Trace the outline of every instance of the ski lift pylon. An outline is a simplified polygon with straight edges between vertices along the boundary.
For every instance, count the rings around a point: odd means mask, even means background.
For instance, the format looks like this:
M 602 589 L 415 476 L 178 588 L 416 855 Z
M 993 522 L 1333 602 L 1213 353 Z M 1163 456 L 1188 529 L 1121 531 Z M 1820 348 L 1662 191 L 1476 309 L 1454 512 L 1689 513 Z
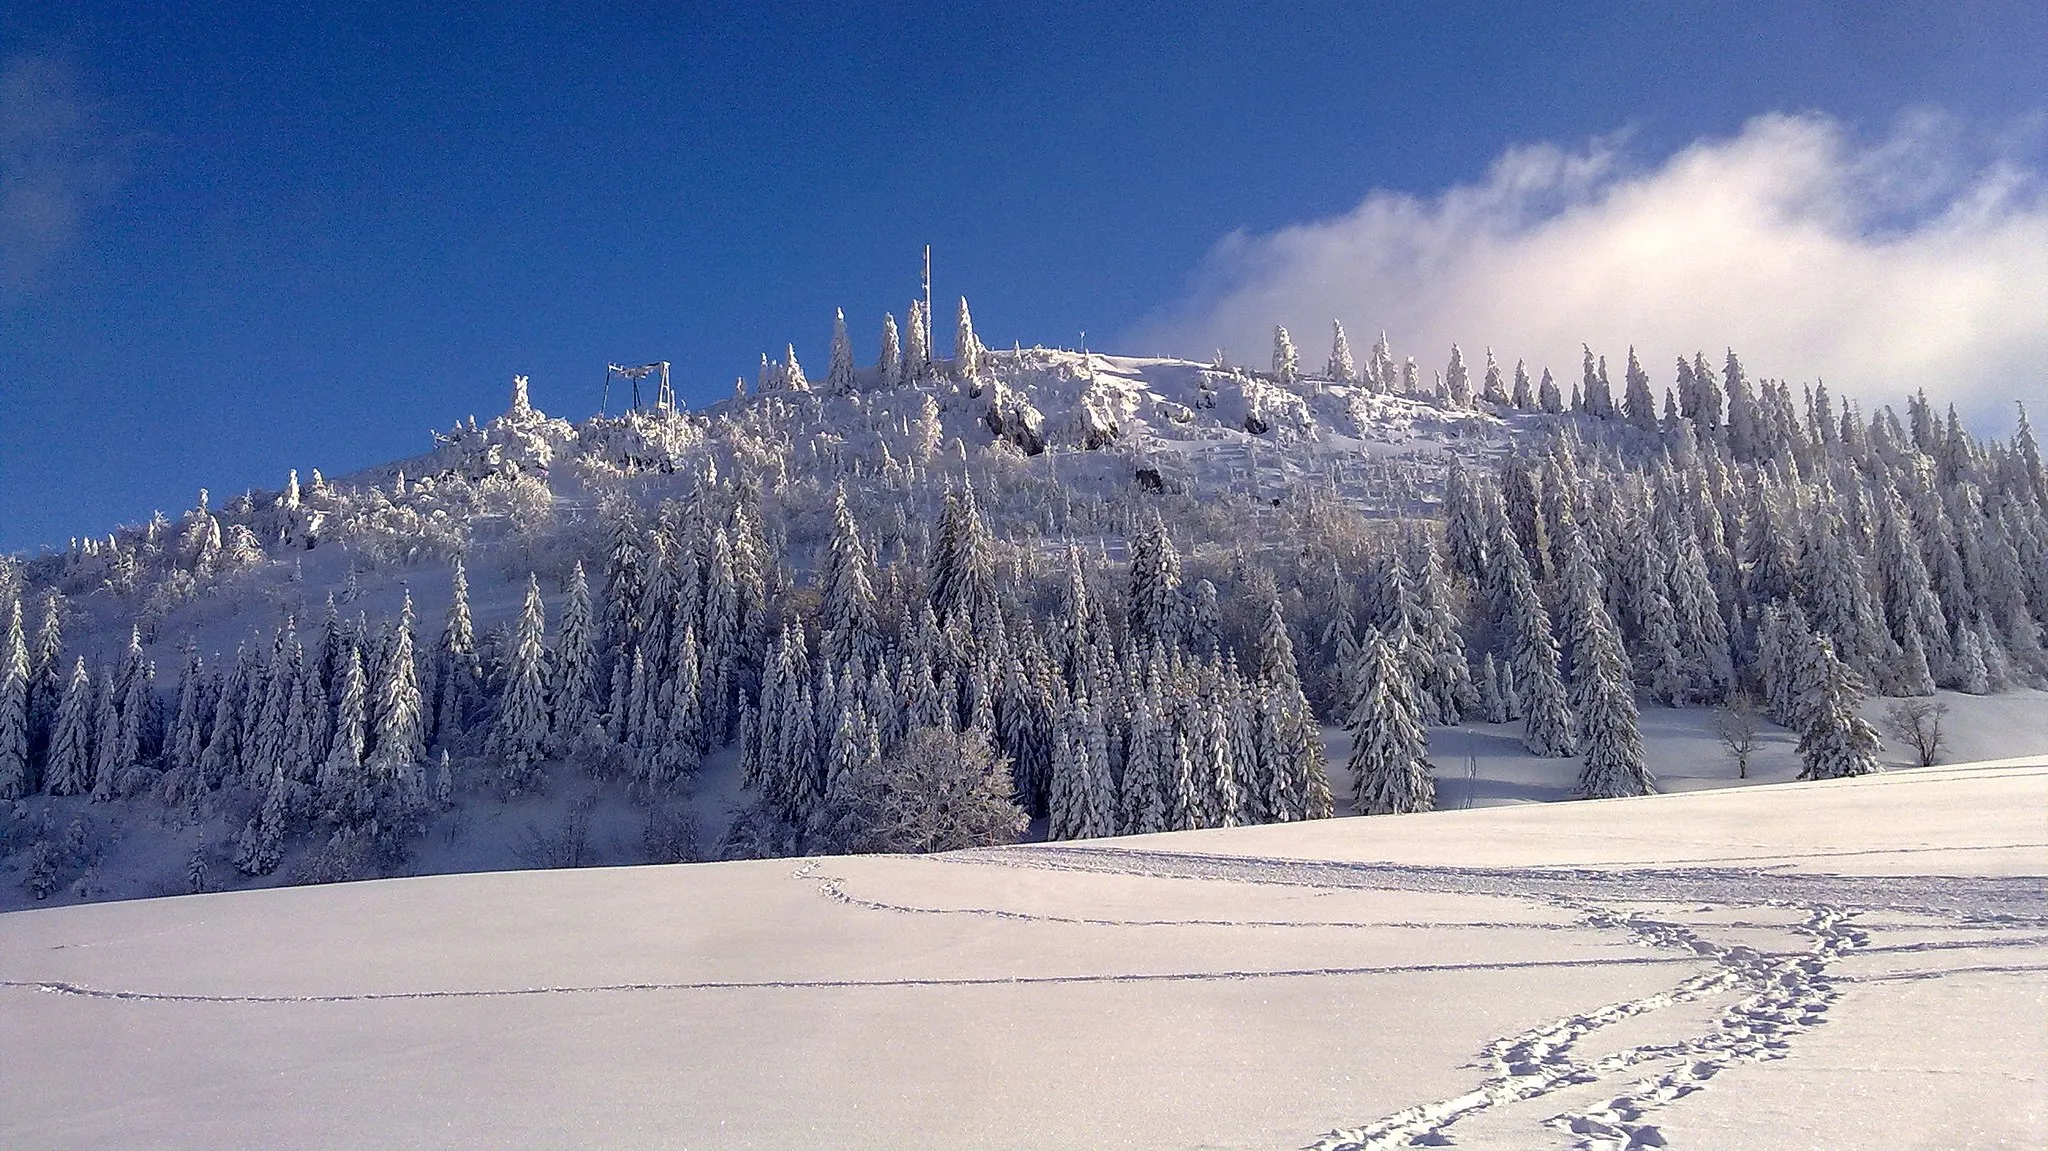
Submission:
M 631 410 L 640 410 L 642 406 L 640 382 L 652 376 L 658 377 L 657 393 L 655 403 L 656 410 L 669 411 L 674 409 L 675 403 L 669 375 L 670 361 L 658 361 L 636 366 L 625 366 L 608 363 L 601 401 L 600 415 L 608 414 L 609 387 L 615 378 L 631 381 L 633 396 Z

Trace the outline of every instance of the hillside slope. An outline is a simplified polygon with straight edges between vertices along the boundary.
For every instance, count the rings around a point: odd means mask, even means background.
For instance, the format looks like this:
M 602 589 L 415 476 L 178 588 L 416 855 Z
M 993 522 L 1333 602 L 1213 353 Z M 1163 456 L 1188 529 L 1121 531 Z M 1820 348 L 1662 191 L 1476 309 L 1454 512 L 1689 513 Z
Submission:
M 10 915 L 0 939 L 0 1143 L 36 1147 L 504 1146 L 1351 1148 L 1445 1141 L 1472 1147 L 2035 1146 L 2048 1134 L 2036 1077 L 2048 1054 L 2038 988 L 2048 960 L 2047 760 L 2038 757 L 1837 781 L 1622 800 L 1240 828 L 907 858 L 855 857 L 423 878 L 43 910 Z

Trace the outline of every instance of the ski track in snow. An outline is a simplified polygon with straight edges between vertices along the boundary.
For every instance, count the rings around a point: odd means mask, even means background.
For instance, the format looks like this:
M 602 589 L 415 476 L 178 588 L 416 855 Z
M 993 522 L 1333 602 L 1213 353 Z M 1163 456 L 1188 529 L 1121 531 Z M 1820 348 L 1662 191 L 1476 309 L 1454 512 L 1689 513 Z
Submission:
M 1485 1044 L 1477 1054 L 1484 1078 L 1468 1090 L 1316 1137 L 1308 1151 L 1367 1151 L 1451 1144 L 1461 1120 L 1520 1104 L 1563 1108 L 1528 1120 L 1583 1151 L 1614 1151 L 1666 1145 L 1656 1112 L 1703 1089 L 1729 1066 L 1785 1059 L 1798 1036 L 1827 1022 L 1844 985 L 1904 982 L 1967 974 L 2018 974 L 2048 970 L 2048 964 L 1990 964 L 1854 974 L 1835 969 L 1848 954 L 1943 957 L 1998 949 L 2048 946 L 2048 913 L 2039 876 L 1848 876 L 1728 867 L 1638 867 L 1468 868 L 1280 858 L 1057 844 L 974 850 L 921 858 L 932 866 L 1003 866 L 1173 880 L 1489 895 L 1535 902 L 1570 914 L 1570 921 L 1393 921 L 1230 918 L 1129 919 L 1041 914 L 1008 908 L 924 906 L 865 898 L 850 890 L 855 881 L 823 873 L 824 860 L 806 860 L 789 878 L 814 885 L 819 896 L 858 911 L 897 915 L 965 916 L 1100 929 L 1490 929 L 1623 933 L 1640 953 L 1608 957 L 1222 970 L 1104 972 L 843 979 L 716 980 L 290 994 L 218 994 L 100 987 L 57 979 L 0 980 L 0 988 L 108 1001 L 260 1005 L 337 1004 L 637 993 L 957 988 L 1172 983 L 1675 965 L 1696 969 L 1672 986 L 1639 998 L 1571 1014 Z M 1587 1056 L 1579 1048 L 1606 1028 L 1676 1005 L 1732 997 L 1706 1032 Z M 1869 916 L 1889 912 L 1931 917 L 1935 923 L 1907 930 L 1969 929 L 1984 936 L 1873 943 Z M 1712 940 L 1703 933 L 1732 931 L 1797 932 L 1809 946 L 1780 951 Z M 1796 913 L 1798 922 L 1739 914 L 1744 909 Z M 1688 926 L 1682 918 L 1728 912 L 1736 916 Z
M 1207 919 L 1199 918 L 1143 919 L 1067 916 L 985 907 L 928 907 L 879 901 L 850 894 L 843 878 L 821 877 L 819 893 L 844 905 L 869 910 L 914 915 L 987 917 L 1012 921 L 1121 928 L 1132 927 L 1227 927 L 1231 928 L 1386 929 L 1431 930 L 1451 928 L 1498 930 L 1569 931 L 1586 929 L 1589 924 L 1534 921 L 1338 921 L 1295 919 Z
M 1562 960 L 1526 960 L 1200 971 L 1127 972 L 999 976 L 917 977 L 886 979 L 796 979 L 648 982 L 485 989 L 454 989 L 312 994 L 214 994 L 103 988 L 61 980 L 0 980 L 0 989 L 19 989 L 96 999 L 152 1002 L 250 1004 L 350 1003 L 439 999 L 478 999 L 644 992 L 806 989 L 921 988 L 1230 981 L 1450 972 L 1627 967 L 1686 962 L 1685 958 L 1653 956 Z
M 1846 953 L 1920 954 L 2048 944 L 2039 930 L 1992 939 L 1942 940 L 1875 946 L 1856 918 L 1874 910 L 1931 915 L 1960 927 L 2048 928 L 2039 876 L 1848 876 L 1725 867 L 1605 868 L 1460 868 L 1227 856 L 1122 848 L 1048 845 L 954 853 L 945 860 L 1153 877 L 1304 886 L 1481 893 L 1535 900 L 1579 913 L 1580 927 L 1623 930 L 1638 944 L 1716 965 L 1662 992 L 1559 1019 L 1486 1045 L 1479 1057 L 1492 1074 L 1468 1092 L 1399 1111 L 1358 1127 L 1330 1132 L 1310 1143 L 1310 1151 L 1366 1151 L 1452 1144 L 1448 1129 L 1472 1114 L 1630 1075 L 1636 1076 L 1607 1100 L 1542 1121 L 1584 1151 L 1624 1151 L 1667 1143 L 1650 1113 L 1699 1091 L 1728 1066 L 1786 1058 L 1795 1036 L 1825 1023 L 1838 998 L 1837 984 L 1933 979 L 1952 974 L 2032 972 L 2048 965 L 1993 965 L 1859 976 L 1830 971 Z M 1713 942 L 1685 925 L 1625 908 L 1665 904 L 1698 912 L 1736 907 L 1800 909 L 1806 918 L 1794 929 L 1812 942 L 1807 951 L 1775 952 Z M 1588 1060 L 1574 1056 L 1578 1042 L 1613 1024 L 1670 1006 L 1728 993 L 1743 993 L 1707 1033 L 1673 1042 L 1640 1044 Z M 967 908 L 964 913 L 1121 926 L 1150 926 L 1173 921 L 1076 920 Z M 935 911 L 856 899 L 828 879 L 822 893 L 844 902 L 891 911 Z M 1719 929 L 1760 926 L 1736 921 L 1713 924 Z

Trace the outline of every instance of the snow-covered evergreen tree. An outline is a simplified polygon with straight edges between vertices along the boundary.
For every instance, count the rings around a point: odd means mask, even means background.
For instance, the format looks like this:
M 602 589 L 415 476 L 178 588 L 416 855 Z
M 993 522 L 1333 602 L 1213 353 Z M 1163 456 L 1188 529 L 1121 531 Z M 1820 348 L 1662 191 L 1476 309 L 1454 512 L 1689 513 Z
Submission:
M 540 779 L 540 764 L 546 756 L 549 734 L 547 653 L 544 644 L 544 612 L 537 578 L 530 575 L 525 601 L 517 623 L 507 671 L 507 689 L 490 741 L 490 754 L 498 760 L 501 785 L 513 796 L 534 788 Z
M 352 640 L 346 643 L 340 657 L 337 677 L 338 697 L 335 706 L 333 732 L 328 755 L 320 766 L 317 778 L 317 789 L 321 808 L 346 820 L 365 816 L 372 805 L 363 759 L 366 741 L 366 709 L 367 687 L 360 651 Z
M 1608 798 L 1651 794 L 1655 789 L 1640 731 L 1627 662 L 1622 649 L 1619 632 L 1604 605 L 1596 601 L 1587 606 L 1575 647 L 1571 705 L 1578 724 L 1579 747 L 1585 761 L 1577 789 L 1586 798 Z
M 0 636 L 0 799 L 18 799 L 30 793 L 33 782 L 30 767 L 29 698 L 30 664 L 21 622 L 22 614 L 19 599 L 8 604 L 9 617 L 4 636 Z
M 1862 697 L 1862 688 L 1854 673 L 1836 657 L 1831 642 L 1824 635 L 1811 638 L 1799 655 L 1798 751 L 1802 762 L 1801 779 L 1820 780 L 1869 774 L 1881 770 L 1875 756 L 1882 746 L 1875 730 L 1858 713 L 1857 704 Z
M 971 379 L 982 372 L 985 353 L 985 349 L 975 333 L 967 301 L 963 295 L 959 301 L 955 341 L 954 371 L 957 377 L 963 380 Z
M 1588 346 L 1583 346 L 1584 354 L 1580 400 L 1586 413 L 1596 418 L 1609 418 L 1613 415 L 1614 406 L 1605 366 L 1604 356 L 1596 358 Z
M 893 314 L 885 314 L 880 341 L 878 370 L 881 386 L 884 390 L 891 390 L 904 383 L 903 368 L 903 355 L 897 322 Z
M 854 351 L 847 329 L 843 310 L 836 308 L 831 345 L 831 356 L 827 382 L 828 390 L 834 395 L 847 395 L 857 391 Z
M 1285 327 L 1275 326 L 1273 340 L 1272 373 L 1282 385 L 1292 385 L 1299 379 L 1299 358 L 1298 353 Z
M 94 783 L 92 750 L 94 694 L 91 681 L 83 657 L 75 659 L 56 717 L 50 743 L 46 773 L 48 793 L 59 796 L 90 793 Z
M 1258 641 L 1260 705 L 1259 741 L 1262 778 L 1270 783 L 1264 806 L 1275 821 L 1328 818 L 1333 809 L 1319 730 L 1301 686 L 1293 645 L 1277 601 L 1269 601 L 1267 619 Z
M 909 312 L 909 323 L 903 351 L 902 381 L 918 384 L 928 378 L 932 367 L 931 317 L 925 313 L 922 301 L 913 300 Z
M 1507 695 L 1501 688 L 1501 673 L 1490 651 L 1483 655 L 1478 680 L 1479 704 L 1480 713 L 1486 722 L 1498 724 L 1510 722 L 1513 717 Z
M 848 508 L 843 487 L 835 493 L 831 536 L 819 567 L 819 654 L 829 665 L 844 666 L 857 656 L 864 663 L 871 663 L 882 653 L 876 617 L 877 605 L 869 556 L 858 526 Z
M 1559 670 L 1559 651 L 1547 614 L 1519 548 L 1503 534 L 1495 538 L 1502 580 L 1498 604 L 1501 632 L 1507 639 L 1507 673 L 1525 722 L 1524 745 L 1532 754 L 1554 758 L 1575 754 L 1571 714 Z
M 1060 723 L 1056 745 L 1052 783 L 1048 835 L 1052 839 L 1092 838 L 1113 834 L 1116 829 L 1115 791 L 1101 735 L 1099 718 L 1085 695 L 1073 699 Z
M 207 721 L 213 710 L 209 680 L 205 672 L 204 662 L 195 648 L 188 648 L 186 662 L 180 677 L 175 714 L 166 736 L 163 754 L 164 775 L 159 785 L 159 794 L 166 804 L 173 807 L 194 802 L 207 790 L 200 766 L 207 737 Z
M 1628 349 L 1623 406 L 1624 413 L 1628 422 L 1646 431 L 1655 432 L 1658 426 L 1655 398 L 1650 389 L 1648 376 L 1639 362 L 1634 347 Z
M 119 700 L 123 692 L 118 676 L 113 670 L 103 670 L 96 689 L 92 715 L 92 766 L 90 794 L 94 802 L 110 801 L 116 797 L 116 782 L 129 757 L 128 749 L 123 746 Z
M 1688 700 L 1713 706 L 1725 701 L 1733 688 L 1734 674 L 1730 642 L 1719 599 L 1703 551 L 1696 536 L 1684 531 L 1675 532 L 1675 546 L 1671 549 L 1670 598 L 1683 671 L 1688 683 Z
M 582 563 L 573 564 L 568 595 L 563 609 L 556 648 L 551 713 L 553 747 L 559 755 L 592 743 L 601 737 L 596 684 L 595 620 L 590 592 Z
M 1337 384 L 1350 385 L 1358 382 L 1356 363 L 1347 340 L 1341 321 L 1333 320 L 1333 346 L 1324 374 Z
M 434 702 L 433 727 L 437 740 L 444 746 L 461 735 L 481 693 L 482 676 L 468 600 L 468 582 L 463 563 L 458 558 L 453 564 L 451 602 L 435 654 L 436 673 L 433 679 L 438 697 Z M 615 542 L 612 571 L 618 580 L 617 589 L 632 587 L 637 581 L 637 551 L 629 548 L 623 554 Z M 621 631 L 627 627 L 620 621 Z
M 402 787 L 414 779 L 426 756 L 423 710 L 413 646 L 413 610 L 409 593 L 403 597 L 398 623 L 392 634 L 389 652 L 379 663 L 373 705 L 375 739 L 369 761 L 372 775 L 381 785 Z
M 269 875 L 282 862 L 289 817 L 290 786 L 281 767 L 276 767 L 264 789 L 264 798 L 257 812 L 244 828 L 238 840 L 236 866 L 249 876 Z
M 1214 702 L 1192 716 L 1195 729 L 1195 786 L 1200 798 L 1200 825 L 1206 827 L 1230 827 L 1239 824 L 1243 804 L 1231 731 L 1225 684 L 1220 666 L 1213 663 L 1203 673 L 1203 697 Z
M 971 485 L 959 492 L 947 494 L 931 561 L 931 604 L 941 624 L 958 617 L 973 619 L 985 618 L 994 608 L 995 586 L 986 527 L 981 518 Z
M 46 747 L 66 686 L 60 594 L 53 590 L 45 594 L 40 624 L 31 650 L 30 711 L 30 732 L 32 757 Z
M 1181 559 L 1156 511 L 1151 524 L 1133 544 L 1130 580 L 1128 632 L 1136 650 L 1147 651 L 1156 643 L 1172 649 L 1182 642 L 1185 625 L 1184 599 L 1181 593 Z
M 1510 405 L 1510 398 L 1502 371 L 1490 347 L 1485 351 L 1485 364 L 1482 379 L 1481 398 L 1500 409 Z
M 1458 345 L 1453 344 L 1445 376 L 1445 388 L 1452 406 L 1459 409 L 1472 407 L 1473 396 L 1469 370 Z
M 1434 768 L 1427 759 L 1427 736 L 1417 717 L 1415 690 L 1403 660 L 1379 630 L 1373 630 L 1364 643 L 1360 676 L 1364 691 L 1348 723 L 1354 741 L 1348 765 L 1354 778 L 1353 805 L 1359 814 L 1396 814 L 1431 810 L 1434 806 L 1435 783 Z
M 199 760 L 199 776 L 204 787 L 210 791 L 230 779 L 239 777 L 243 771 L 240 714 L 247 693 L 252 660 L 246 649 L 238 649 L 235 660 L 222 682 L 216 697 L 207 739 Z

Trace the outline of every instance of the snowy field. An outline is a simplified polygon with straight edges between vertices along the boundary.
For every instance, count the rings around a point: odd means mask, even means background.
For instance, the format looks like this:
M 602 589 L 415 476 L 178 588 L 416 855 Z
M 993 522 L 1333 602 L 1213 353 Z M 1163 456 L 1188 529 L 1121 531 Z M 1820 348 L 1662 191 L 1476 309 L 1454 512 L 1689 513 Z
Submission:
M 0 919 L 0 1145 L 11 1147 L 376 1147 L 1325 1148 L 1456 1144 L 1468 1147 L 1914 1148 L 2037 1147 L 2048 1141 L 2048 877 L 2048 755 L 1815 784 L 1776 784 L 1593 803 L 1517 805 L 978 851 L 940 857 L 868 857 L 444 876 L 55 908 Z

